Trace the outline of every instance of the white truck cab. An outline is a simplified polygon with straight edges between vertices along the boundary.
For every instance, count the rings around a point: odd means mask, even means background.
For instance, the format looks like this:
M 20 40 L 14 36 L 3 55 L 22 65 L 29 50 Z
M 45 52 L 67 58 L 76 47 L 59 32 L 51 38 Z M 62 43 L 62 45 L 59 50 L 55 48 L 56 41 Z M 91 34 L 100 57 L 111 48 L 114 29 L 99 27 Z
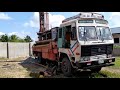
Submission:
M 89 69 L 92 71 L 96 71 L 96 72 L 100 71 L 102 67 L 114 65 L 112 62 L 115 62 L 115 57 L 112 56 L 113 46 L 114 42 L 111 31 L 109 27 L 108 22 L 109 21 L 105 20 L 103 15 L 97 13 L 87 12 L 81 12 L 81 13 L 75 16 L 63 20 L 58 31 L 58 40 L 59 56 L 61 60 L 62 64 L 61 63 L 63 73 L 67 76 L 69 76 L 70 75 L 72 71 L 70 67 L 75 68 L 80 70 L 82 69 L 84 70 Z M 64 71 L 67 66 L 68 70 Z

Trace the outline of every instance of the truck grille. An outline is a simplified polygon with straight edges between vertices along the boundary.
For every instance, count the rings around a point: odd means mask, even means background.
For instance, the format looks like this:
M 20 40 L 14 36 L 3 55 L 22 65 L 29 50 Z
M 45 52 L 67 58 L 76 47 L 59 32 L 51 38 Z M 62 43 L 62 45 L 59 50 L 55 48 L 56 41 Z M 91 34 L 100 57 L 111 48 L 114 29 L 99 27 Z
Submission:
M 105 54 L 112 54 L 113 46 L 113 44 L 108 44 L 110 45 L 97 45 L 85 46 L 81 46 L 81 56 L 91 56 Z

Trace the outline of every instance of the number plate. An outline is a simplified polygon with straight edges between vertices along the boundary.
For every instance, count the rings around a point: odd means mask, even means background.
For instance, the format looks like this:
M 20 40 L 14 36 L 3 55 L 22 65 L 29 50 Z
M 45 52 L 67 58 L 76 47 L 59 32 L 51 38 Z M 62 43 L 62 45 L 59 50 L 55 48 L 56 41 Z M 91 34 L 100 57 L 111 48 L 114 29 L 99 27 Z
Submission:
M 104 63 L 104 60 L 99 60 L 98 62 L 99 64 Z

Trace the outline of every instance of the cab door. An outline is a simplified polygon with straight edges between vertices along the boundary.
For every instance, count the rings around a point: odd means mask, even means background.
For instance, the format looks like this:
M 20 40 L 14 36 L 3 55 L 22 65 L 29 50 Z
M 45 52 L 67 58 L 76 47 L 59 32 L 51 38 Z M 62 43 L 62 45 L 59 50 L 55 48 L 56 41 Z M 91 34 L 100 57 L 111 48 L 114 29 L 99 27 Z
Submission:
M 63 48 L 64 46 L 65 39 L 64 32 L 64 28 L 62 27 L 58 29 L 58 48 Z

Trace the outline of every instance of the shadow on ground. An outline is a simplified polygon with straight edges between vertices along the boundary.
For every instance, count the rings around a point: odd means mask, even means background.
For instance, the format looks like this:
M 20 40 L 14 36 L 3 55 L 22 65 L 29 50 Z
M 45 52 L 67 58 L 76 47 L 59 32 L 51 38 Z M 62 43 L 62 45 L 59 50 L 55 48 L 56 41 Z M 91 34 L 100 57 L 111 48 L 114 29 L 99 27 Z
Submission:
M 27 71 L 30 72 L 30 76 L 34 78 L 38 78 L 40 74 L 39 75 L 40 71 L 44 71 L 47 70 L 43 67 L 35 64 L 33 64 L 38 62 L 34 59 L 35 58 L 30 57 L 26 59 L 19 63 L 19 64 L 25 68 L 26 68 Z M 75 73 L 70 77 L 66 77 L 61 73 L 58 74 L 50 77 L 45 77 L 48 78 L 94 78 L 99 77 L 97 78 L 101 77 L 99 78 L 103 77 L 101 78 L 107 78 L 107 76 L 101 73 L 91 73 L 91 71 L 85 71 L 81 72 L 77 72 Z
M 44 71 L 46 69 L 40 66 L 35 64 L 36 63 L 38 62 L 34 59 L 35 58 L 30 57 L 26 59 L 19 63 L 19 64 L 25 68 L 26 68 L 27 71 L 30 72 L 30 76 L 34 78 L 35 78 L 39 77 L 39 73 L 40 71 Z

